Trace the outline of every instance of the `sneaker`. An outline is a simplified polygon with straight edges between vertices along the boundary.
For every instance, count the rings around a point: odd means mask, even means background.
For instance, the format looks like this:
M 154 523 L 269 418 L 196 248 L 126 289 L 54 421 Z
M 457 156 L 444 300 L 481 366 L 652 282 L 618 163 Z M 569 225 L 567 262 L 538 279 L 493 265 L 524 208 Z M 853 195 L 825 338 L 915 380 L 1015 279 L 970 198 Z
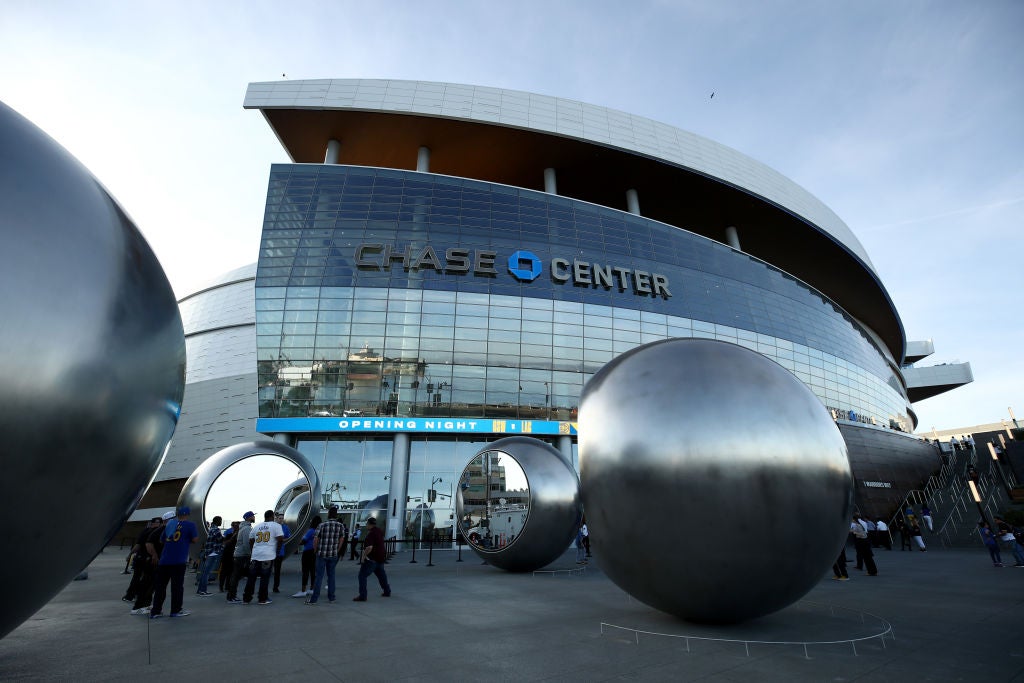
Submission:
M 329 599 L 329 603 L 332 604 L 336 602 L 336 599 Z
M 357 602 L 366 602 L 368 598 L 357 596 L 355 597 L 354 597 L 352 601 Z
M 309 594 L 305 591 L 300 591 L 290 596 L 293 598 L 302 598 L 307 596 Z
M 303 603 L 306 605 L 313 606 L 317 605 L 317 602 L 312 600 L 308 600 L 308 599 Z
M 169 616 L 172 618 L 176 618 L 188 616 L 192 613 L 188 609 L 183 609 L 180 611 L 175 613 L 171 613 Z
M 130 603 L 134 603 L 134 598 L 130 598 L 124 595 L 121 599 L 122 601 Z
M 277 588 L 273 588 L 273 593 L 280 593 L 280 590 Z
M 849 577 L 839 577 L 838 580 L 843 581 L 848 581 L 850 580 Z
M 228 600 L 227 598 L 227 603 L 232 604 L 241 604 L 244 602 L 243 601 L 237 598 L 229 598 Z
M 145 615 L 150 613 L 150 607 L 141 607 L 143 608 L 132 609 L 129 614 L 136 615 Z
M 150 619 L 157 619 L 162 617 L 162 613 L 150 613 Z
M 386 597 L 391 597 L 391 592 L 389 591 L 387 592 L 383 592 L 381 595 L 381 597 L 388 598 Z
M 205 597 L 210 596 L 213 594 L 212 593 L 205 591 L 201 591 L 196 593 L 198 596 Z
M 265 601 L 260 601 L 256 604 L 261 605 L 267 605 L 272 604 L 273 601 L 269 599 Z

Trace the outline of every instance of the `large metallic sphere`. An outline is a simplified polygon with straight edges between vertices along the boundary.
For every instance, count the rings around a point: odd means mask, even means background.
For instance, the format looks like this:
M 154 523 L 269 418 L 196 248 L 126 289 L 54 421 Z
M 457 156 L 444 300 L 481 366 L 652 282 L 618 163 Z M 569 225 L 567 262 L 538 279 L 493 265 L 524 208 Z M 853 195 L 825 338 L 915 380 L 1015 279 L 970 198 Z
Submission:
M 285 545 L 288 553 L 294 551 L 301 542 L 301 538 L 296 532 L 307 527 L 314 514 L 308 500 L 320 500 L 320 481 L 318 471 L 300 451 L 280 443 L 271 441 L 243 442 L 222 449 L 202 462 L 186 482 L 179 495 L 177 507 L 188 506 L 193 512 L 193 519 L 206 520 L 205 504 L 211 490 L 219 477 L 235 464 L 255 456 L 275 456 L 290 462 L 300 470 L 308 484 L 308 490 L 302 491 L 301 480 L 288 483 L 279 499 L 277 511 L 284 511 L 286 524 L 293 533 Z M 198 544 L 202 544 L 206 537 L 205 523 L 200 522 L 197 526 L 199 530 Z M 262 522 L 263 510 L 256 510 L 256 522 Z
M 583 498 L 594 549 L 602 568 L 616 584 L 646 604 L 697 622 L 737 622 L 773 612 L 799 599 L 823 577 L 845 543 L 852 506 L 853 483 L 845 442 L 820 400 L 789 371 L 758 353 L 727 342 L 696 339 L 672 339 L 641 346 L 614 359 L 586 384 L 580 401 L 579 450 Z
M 463 472 L 456 500 L 457 515 L 461 531 L 475 553 L 492 565 L 513 572 L 531 571 L 545 566 L 563 554 L 569 546 L 581 522 L 582 512 L 578 479 L 574 470 L 558 450 L 537 439 L 514 435 L 498 440 L 481 449 Z M 510 468 L 518 467 L 517 479 L 524 476 L 529 495 L 518 499 L 529 502 L 511 504 L 503 497 L 488 502 L 487 506 L 467 504 L 469 496 L 474 480 L 488 476 L 473 467 L 473 463 L 491 458 L 511 459 Z M 474 509 L 485 510 L 490 524 L 470 527 L 468 520 Z M 494 474 L 489 483 L 496 485 L 505 476 Z M 483 543 L 481 536 L 490 532 L 495 541 Z M 483 486 L 484 496 L 492 492 L 492 486 Z M 470 529 L 479 529 L 481 534 L 474 534 Z M 522 489 L 516 484 L 516 492 Z
M 134 510 L 156 472 L 178 420 L 184 388 L 185 348 L 183 329 L 174 294 L 157 259 L 133 223 L 96 179 L 64 149 L 16 112 L 0 103 L 0 438 L 0 499 L 10 513 L 2 545 L 10 551 L 0 566 L 0 638 L 41 607 L 91 561 Z M 45 510 L 57 518 L 32 519 L 32 513 Z M 51 531 L 63 526 L 57 546 Z

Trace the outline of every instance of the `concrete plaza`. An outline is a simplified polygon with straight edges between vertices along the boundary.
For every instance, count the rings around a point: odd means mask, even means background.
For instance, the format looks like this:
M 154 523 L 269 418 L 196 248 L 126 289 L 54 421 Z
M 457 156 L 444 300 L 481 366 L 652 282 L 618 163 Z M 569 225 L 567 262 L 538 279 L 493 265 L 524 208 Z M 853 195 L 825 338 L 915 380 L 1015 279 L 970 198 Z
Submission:
M 372 576 L 368 602 L 355 604 L 357 565 L 349 560 L 339 564 L 337 603 L 308 606 L 288 596 L 299 589 L 298 557 L 286 561 L 281 591 L 269 606 L 227 604 L 222 593 L 204 599 L 195 595 L 191 572 L 186 579 L 185 606 L 194 613 L 182 619 L 135 617 L 120 599 L 130 577 L 123 574 L 125 552 L 108 548 L 89 567 L 89 580 L 72 582 L 45 607 L 0 642 L 0 680 L 231 680 L 446 681 L 504 680 L 598 681 L 623 679 L 661 681 L 1024 681 L 1024 638 L 1019 626 L 1024 608 L 1024 569 L 1014 568 L 1012 555 L 1003 555 L 1010 567 L 994 568 L 981 544 L 976 548 L 923 552 L 875 551 L 880 574 L 870 578 L 850 566 L 851 581 L 832 581 L 829 574 L 799 603 L 773 615 L 731 628 L 691 624 L 662 614 L 630 598 L 603 575 L 598 557 L 580 573 L 569 553 L 549 567 L 557 572 L 511 575 L 481 563 L 473 553 L 435 552 L 430 567 L 425 553 L 397 553 L 386 566 L 395 595 L 383 600 Z M 770 557 L 748 558 L 738 543 L 735 561 L 750 565 L 752 575 L 773 570 Z

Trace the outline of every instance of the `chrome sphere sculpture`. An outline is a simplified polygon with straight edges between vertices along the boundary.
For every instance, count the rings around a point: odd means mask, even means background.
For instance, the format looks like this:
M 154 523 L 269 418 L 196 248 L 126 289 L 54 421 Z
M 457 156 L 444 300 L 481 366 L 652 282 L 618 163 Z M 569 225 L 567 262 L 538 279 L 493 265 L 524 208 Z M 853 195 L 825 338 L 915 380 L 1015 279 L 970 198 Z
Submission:
M 54 596 L 90 562 L 133 512 L 159 467 L 178 419 L 184 389 L 185 345 L 182 324 L 173 291 L 157 259 L 134 224 L 102 186 L 77 160 L 34 125 L 0 102 L 0 321 L 0 471 L 0 499 L 15 515 L 4 531 L 4 546 L 21 557 L 0 564 L 0 638 L 7 634 Z M 73 516 L 73 531 L 62 535 L 59 552 L 54 552 L 52 539 L 40 534 L 38 525 L 19 517 L 43 505 Z
M 698 339 L 669 339 L 639 347 L 617 357 L 592 377 L 582 392 L 579 416 L 581 486 L 595 553 L 608 576 L 632 596 L 656 608 L 695 621 L 728 623 L 754 618 L 781 609 L 802 597 L 823 577 L 846 541 L 852 506 L 853 485 L 846 444 L 820 400 L 788 370 L 754 351 L 726 342 Z M 765 569 L 752 571 L 752 557 Z
M 291 552 L 302 542 L 296 531 L 307 527 L 314 514 L 308 500 L 320 500 L 320 483 L 318 471 L 301 452 L 284 444 L 272 441 L 258 441 L 241 443 L 222 449 L 205 460 L 193 473 L 186 482 L 179 495 L 177 507 L 187 506 L 194 512 L 199 510 L 198 519 L 206 521 L 205 506 L 206 500 L 217 479 L 232 466 L 250 457 L 267 455 L 279 457 L 292 463 L 300 470 L 308 483 L 310 489 L 292 498 L 289 493 L 295 490 L 297 482 L 290 483 L 282 494 L 282 498 L 289 497 L 289 503 L 285 510 L 285 521 L 293 532 L 291 538 L 286 544 L 286 552 Z M 197 544 L 201 545 L 206 539 L 205 525 L 200 522 Z M 257 521 L 262 521 L 263 511 L 256 511 Z M 302 496 L 306 496 L 303 508 Z
M 520 436 L 501 438 L 480 450 L 467 466 L 461 476 L 456 501 L 459 529 L 475 553 L 492 565 L 513 572 L 531 571 L 547 565 L 567 550 L 580 525 L 582 514 L 578 479 L 572 467 L 556 449 L 537 439 Z

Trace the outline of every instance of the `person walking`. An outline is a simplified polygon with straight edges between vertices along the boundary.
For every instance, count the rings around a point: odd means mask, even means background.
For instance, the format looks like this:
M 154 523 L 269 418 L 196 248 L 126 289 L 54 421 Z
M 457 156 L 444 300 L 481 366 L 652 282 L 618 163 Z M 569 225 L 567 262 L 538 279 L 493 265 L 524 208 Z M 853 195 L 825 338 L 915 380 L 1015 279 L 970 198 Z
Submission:
M 191 546 L 198 538 L 198 530 L 194 523 L 189 520 L 190 510 L 187 506 L 177 509 L 177 516 L 169 520 L 163 530 L 164 543 L 157 569 L 153 603 L 150 613 L 150 619 L 156 619 L 161 617 L 168 581 L 171 587 L 171 608 L 170 617 L 185 617 L 192 613 L 183 607 L 184 579 L 188 565 Z
M 591 550 L 589 529 L 584 518 L 581 530 L 583 538 L 583 543 L 586 550 L 586 557 L 588 558 L 592 557 Z
M 358 577 L 359 593 L 352 601 L 364 603 L 367 599 L 367 579 L 371 573 L 376 576 L 382 591 L 382 597 L 390 597 L 392 593 L 383 564 L 387 558 L 384 542 L 383 532 L 377 527 L 377 521 L 375 517 L 367 518 L 367 532 L 363 544 L 363 549 L 361 555 L 361 565 Z
M 576 564 L 578 565 L 587 563 L 586 556 L 586 551 L 582 527 L 576 531 L 577 533 L 575 538 L 576 558 Z
M 258 599 L 258 605 L 268 605 L 273 602 L 269 597 L 269 590 L 270 577 L 278 551 L 279 545 L 283 543 L 283 529 L 275 520 L 275 514 L 273 510 L 267 510 L 264 514 L 264 521 L 252 528 L 249 538 L 251 549 L 250 560 L 247 579 L 243 595 L 243 602 L 247 604 L 252 601 L 257 577 L 259 578 Z
M 301 542 L 302 546 L 301 563 L 301 590 L 291 596 L 294 598 L 307 597 L 312 594 L 312 586 L 316 573 L 315 532 L 323 520 L 317 515 L 311 520 L 310 527 L 304 534 Z
M 201 567 L 198 578 L 197 595 L 204 597 L 212 595 L 208 590 L 209 575 L 220 566 L 224 543 L 224 538 L 220 527 L 223 519 L 219 516 L 215 516 L 210 525 L 206 542 L 205 541 Z
M 335 505 L 328 508 L 328 520 L 317 527 L 313 537 L 313 547 L 316 558 L 316 566 L 315 577 L 312 583 L 312 592 L 305 604 L 312 605 L 317 604 L 325 575 L 327 580 L 327 591 L 329 603 L 336 602 L 336 567 L 340 557 L 340 553 L 346 534 L 345 526 L 338 520 L 338 509 Z
M 926 548 L 922 535 L 920 525 L 914 520 L 910 526 L 910 533 L 915 543 L 917 544 L 920 551 L 925 552 Z
M 933 531 L 933 525 L 932 512 L 927 504 L 922 504 L 921 509 L 921 517 L 929 531 L 931 534 Z
M 235 535 L 235 549 L 233 555 L 233 570 L 227 588 L 227 602 L 233 604 L 242 604 L 242 600 L 238 598 L 237 593 L 238 585 L 243 575 L 247 575 L 250 562 L 251 545 L 250 539 L 255 513 L 248 510 L 243 516 L 243 521 Z
M 980 534 L 983 541 L 990 554 L 994 567 L 1003 567 L 999 546 L 996 538 L 987 521 L 980 521 L 978 525 Z
M 360 541 L 362 531 L 358 523 L 351 535 L 350 552 L 349 560 L 357 560 L 357 547 Z
M 854 538 L 854 543 L 857 556 L 857 569 L 866 568 L 868 576 L 874 576 L 878 573 L 876 565 L 873 558 L 873 553 L 867 531 L 862 518 L 858 515 L 854 517 L 851 528 Z

